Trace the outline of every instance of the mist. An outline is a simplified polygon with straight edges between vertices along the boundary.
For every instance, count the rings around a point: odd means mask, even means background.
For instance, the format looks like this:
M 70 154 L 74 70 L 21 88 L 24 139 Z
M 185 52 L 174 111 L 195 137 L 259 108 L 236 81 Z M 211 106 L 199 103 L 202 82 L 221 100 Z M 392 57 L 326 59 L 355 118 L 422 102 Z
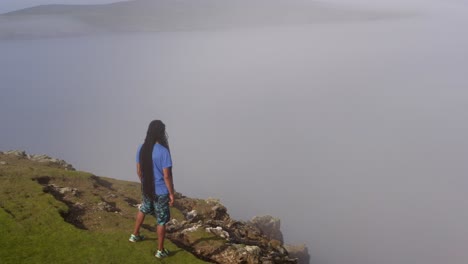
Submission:
M 174 165 L 175 189 L 185 195 L 202 198 L 217 197 L 226 205 L 232 217 L 246 220 L 256 215 L 269 214 L 280 217 L 286 243 L 307 243 L 313 264 L 464 264 L 468 261 L 467 159 L 468 155 L 468 98 L 466 73 L 468 68 L 468 36 L 466 32 L 468 7 L 464 1 L 323 1 L 333 6 L 403 13 L 403 17 L 357 21 L 211 30 L 82 36 L 74 38 L 13 39 L 0 41 L 0 150 L 23 149 L 36 154 L 44 153 L 67 160 L 78 169 L 114 178 L 136 181 L 135 158 L 137 147 L 143 140 L 150 120 L 160 119 L 166 122 Z
M 115 0 L 2 0 L 2 3 L 0 5 L 0 14 L 14 11 L 26 8 L 28 8 L 40 5 L 59 4 L 79 5 L 94 4 L 105 4 L 109 3 L 120 2 Z

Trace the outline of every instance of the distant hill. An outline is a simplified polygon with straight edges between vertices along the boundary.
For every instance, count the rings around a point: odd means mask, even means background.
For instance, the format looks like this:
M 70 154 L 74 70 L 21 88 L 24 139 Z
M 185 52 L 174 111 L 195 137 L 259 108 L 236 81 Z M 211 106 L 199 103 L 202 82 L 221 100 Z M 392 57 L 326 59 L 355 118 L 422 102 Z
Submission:
M 321 23 L 330 23 L 379 19 L 385 19 L 402 16 L 404 14 L 357 10 L 327 5 L 321 2 L 298 0 L 238 0 L 234 1 L 220 0 L 136 0 L 100 5 L 44 5 L 16 11 L 0 15 L 0 38 L 19 38 L 69 36 L 110 32 L 136 32 L 214 30 L 257 27 L 265 27 L 285 25 Z
M 45 155 L 29 155 L 22 151 L 0 152 L 0 262 L 2 263 L 153 263 L 157 261 L 154 256 L 156 244 L 155 219 L 148 215 L 141 231 L 147 237 L 143 242 L 131 243 L 127 240 L 134 225 L 134 220 L 141 197 L 140 184 L 136 182 L 123 181 L 110 178 L 96 176 L 89 173 L 77 171 L 69 164 L 62 160 L 51 158 Z M 283 244 L 281 231 L 279 229 L 279 220 L 270 216 L 257 217 L 248 222 L 238 221 L 230 218 L 226 208 L 215 199 L 193 199 L 177 194 L 174 206 L 170 208 L 172 218 L 167 227 L 168 232 L 166 246 L 173 254 L 162 263 L 192 264 L 203 263 L 308 263 L 308 251 L 304 246 L 288 246 Z M 293 256 L 301 258 L 299 262 Z

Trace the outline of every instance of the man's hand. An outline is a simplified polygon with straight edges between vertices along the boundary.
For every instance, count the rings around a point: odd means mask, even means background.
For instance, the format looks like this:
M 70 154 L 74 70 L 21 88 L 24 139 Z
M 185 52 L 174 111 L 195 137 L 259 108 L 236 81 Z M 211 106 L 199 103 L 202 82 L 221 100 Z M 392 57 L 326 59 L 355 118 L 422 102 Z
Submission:
M 174 194 L 169 194 L 169 205 L 172 206 L 173 206 L 174 202 Z

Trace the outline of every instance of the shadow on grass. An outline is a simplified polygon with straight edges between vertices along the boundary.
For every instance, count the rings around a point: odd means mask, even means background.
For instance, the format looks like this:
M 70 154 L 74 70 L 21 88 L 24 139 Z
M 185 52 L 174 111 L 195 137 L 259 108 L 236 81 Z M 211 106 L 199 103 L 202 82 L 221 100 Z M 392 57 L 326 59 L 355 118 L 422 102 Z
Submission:
M 95 183 L 94 185 L 95 189 L 97 186 L 100 186 L 110 190 L 115 190 L 112 187 L 113 184 L 112 183 L 97 176 L 93 175 L 90 177 L 94 182 Z
M 181 249 L 177 249 L 179 250 L 170 251 L 169 257 L 172 256 L 173 256 L 180 252 L 184 252 L 185 251 Z
M 141 202 L 137 200 L 129 197 L 124 197 L 124 201 L 129 205 L 133 207 L 135 207 Z
M 62 202 L 66 204 L 68 208 L 68 211 L 59 211 L 60 214 L 65 221 L 71 224 L 80 229 L 87 230 L 88 229 L 81 220 L 81 218 L 85 213 L 86 209 L 79 204 L 76 204 L 69 201 L 64 198 L 64 194 L 59 192 L 59 191 L 49 184 L 49 183 L 52 178 L 48 176 L 40 176 L 42 177 L 33 178 L 34 181 L 36 181 L 43 186 L 43 190 L 45 193 L 49 193 L 57 200 Z
M 193 244 L 192 242 L 190 246 L 177 239 L 173 238 L 169 238 L 170 241 L 178 247 L 181 248 L 178 250 L 173 252 L 175 256 L 175 252 L 185 251 L 189 252 L 194 255 L 198 258 L 204 261 L 217 264 L 218 263 L 213 260 L 209 258 L 215 254 L 210 254 L 209 256 L 200 254 L 197 254 L 193 247 L 191 245 L 194 245 L 201 242 L 205 240 L 211 240 L 208 238 L 204 238 L 196 240 Z M 226 249 L 227 245 L 221 247 L 223 249 L 219 248 L 219 252 L 220 252 Z M 172 256 L 172 251 L 171 254 Z
M 156 232 L 156 228 L 154 226 L 147 224 L 142 224 L 141 227 L 149 231 L 154 233 Z

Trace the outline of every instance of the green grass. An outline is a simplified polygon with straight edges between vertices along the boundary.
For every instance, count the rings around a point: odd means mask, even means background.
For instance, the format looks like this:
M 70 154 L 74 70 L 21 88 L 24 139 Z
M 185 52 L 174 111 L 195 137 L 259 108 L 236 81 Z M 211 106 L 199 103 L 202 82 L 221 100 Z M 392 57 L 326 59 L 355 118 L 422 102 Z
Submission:
M 10 164 L 0 166 L 0 263 L 188 263 L 206 263 L 194 257 L 191 253 L 179 248 L 166 239 L 166 247 L 174 253 L 171 257 L 161 260 L 155 259 L 154 254 L 156 243 L 156 234 L 143 229 L 142 231 L 148 239 L 134 244 L 127 241 L 134 224 L 134 215 L 137 210 L 123 201 L 123 195 L 137 199 L 139 196 L 139 185 L 135 183 L 102 178 L 112 185 L 111 190 L 101 186 L 93 186 L 93 181 L 89 173 L 67 171 L 38 164 L 25 160 L 3 156 L 0 160 L 6 160 Z M 89 230 L 82 230 L 65 221 L 61 214 L 68 211 L 68 205 L 56 199 L 50 194 L 43 191 L 43 186 L 33 179 L 42 176 L 52 177 L 54 184 L 61 186 L 76 186 L 80 191 L 80 196 L 72 198 L 92 205 L 104 199 L 112 200 L 121 211 L 118 213 L 101 211 L 86 215 L 90 223 L 95 223 Z M 154 218 L 148 217 L 144 223 L 154 225 Z M 172 208 L 174 216 L 180 217 L 180 212 Z M 106 198 L 109 193 L 115 194 L 117 198 Z

